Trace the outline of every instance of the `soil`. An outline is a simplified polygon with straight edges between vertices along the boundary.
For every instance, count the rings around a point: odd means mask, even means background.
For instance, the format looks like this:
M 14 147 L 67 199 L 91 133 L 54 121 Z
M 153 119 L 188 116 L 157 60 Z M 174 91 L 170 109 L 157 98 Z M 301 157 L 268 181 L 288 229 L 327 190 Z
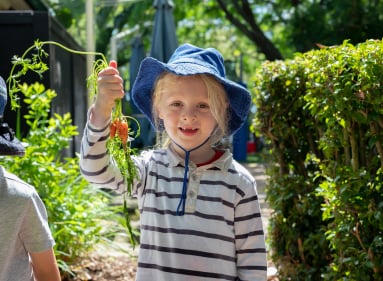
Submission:
M 74 272 L 75 276 L 68 276 L 64 277 L 63 281 L 107 281 L 111 280 L 116 281 L 134 281 L 136 273 L 136 260 L 128 256 L 106 256 L 94 254 L 92 256 L 84 258 L 77 264 L 71 266 L 71 270 Z
M 67 275 L 61 280 L 64 281 L 134 281 L 136 274 L 138 250 L 138 245 L 134 250 L 127 241 L 126 234 L 121 234 L 116 236 L 112 244 L 102 244 L 96 245 L 95 249 L 86 256 L 81 258 L 78 262 L 73 263 L 69 269 L 73 272 L 73 276 Z

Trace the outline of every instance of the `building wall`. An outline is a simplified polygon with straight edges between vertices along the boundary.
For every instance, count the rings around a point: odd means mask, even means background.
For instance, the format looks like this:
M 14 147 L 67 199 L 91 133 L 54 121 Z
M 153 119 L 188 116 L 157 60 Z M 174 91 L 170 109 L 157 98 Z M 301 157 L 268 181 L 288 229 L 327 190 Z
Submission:
M 69 149 L 65 152 L 66 156 L 74 156 L 77 151 L 79 153 L 81 133 L 85 125 L 86 119 L 87 103 L 86 74 L 86 57 L 70 53 L 58 47 L 48 44 L 45 50 L 49 55 L 47 62 L 49 69 L 44 75 L 42 80 L 35 74 L 31 73 L 22 78 L 22 82 L 31 83 L 38 81 L 44 84 L 46 88 L 54 89 L 57 93 L 57 97 L 53 101 L 51 107 L 51 114 L 56 113 L 62 115 L 68 112 L 71 113 L 74 125 L 78 126 L 80 132 L 79 136 L 74 137 Z M 12 67 L 12 57 L 16 55 L 20 57 L 28 48 L 34 44 L 35 40 L 44 41 L 55 41 L 60 43 L 71 49 L 81 50 L 74 40 L 58 22 L 49 15 L 47 11 L 0 11 L 0 36 L 1 40 L 0 49 L 0 75 L 7 80 Z M 5 122 L 9 123 L 12 128 L 15 128 L 16 116 L 16 112 L 10 109 L 10 103 L 8 102 L 5 112 Z M 23 120 L 20 127 L 23 135 L 27 133 L 27 126 Z M 25 115 L 25 106 L 22 105 L 22 115 Z

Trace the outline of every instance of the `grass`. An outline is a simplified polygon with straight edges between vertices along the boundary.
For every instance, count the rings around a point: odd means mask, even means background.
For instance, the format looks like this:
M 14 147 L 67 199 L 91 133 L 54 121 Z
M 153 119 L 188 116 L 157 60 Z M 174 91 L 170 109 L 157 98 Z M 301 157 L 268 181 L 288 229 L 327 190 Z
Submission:
M 252 154 L 247 154 L 246 161 L 243 162 L 245 163 L 257 163 L 261 164 L 265 162 L 264 155 L 261 153 L 250 153 Z

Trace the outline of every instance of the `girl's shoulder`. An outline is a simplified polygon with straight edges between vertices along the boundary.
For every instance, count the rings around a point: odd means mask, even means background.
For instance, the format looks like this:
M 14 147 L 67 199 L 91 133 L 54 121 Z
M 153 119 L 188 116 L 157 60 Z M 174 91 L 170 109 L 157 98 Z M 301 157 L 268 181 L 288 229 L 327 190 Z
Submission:
M 134 158 L 136 162 L 147 163 L 151 162 L 152 161 L 163 161 L 169 158 L 169 156 L 167 150 L 168 149 L 164 149 L 160 148 L 158 149 L 149 149 L 143 150 L 133 157 Z
M 232 161 L 229 169 L 236 173 L 237 174 L 246 181 L 253 182 L 255 181 L 254 177 L 251 173 L 245 166 L 234 159 Z
M 167 157 L 167 149 L 159 148 L 147 149 L 140 152 L 138 157 L 144 158 L 145 159 L 149 159 L 155 157 Z

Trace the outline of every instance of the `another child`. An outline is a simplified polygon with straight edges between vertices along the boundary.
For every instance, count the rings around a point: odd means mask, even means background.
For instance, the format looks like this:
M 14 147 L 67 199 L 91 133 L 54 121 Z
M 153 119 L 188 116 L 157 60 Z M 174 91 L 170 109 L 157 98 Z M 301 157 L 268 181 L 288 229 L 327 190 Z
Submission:
M 244 87 L 226 79 L 222 55 L 214 48 L 202 49 L 186 43 L 175 51 L 167 64 L 150 57 L 143 60 L 132 90 L 132 98 L 136 105 L 159 131 L 165 131 L 170 141 L 163 148 L 146 151 L 134 158 L 140 176 L 133 189 L 138 198 L 140 214 L 140 247 L 136 281 L 230 280 L 265 281 L 267 268 L 264 236 L 255 180 L 247 170 L 234 160 L 230 151 L 220 147 L 219 142 L 226 136 L 233 134 L 245 123 L 251 103 L 250 94 Z M 115 68 L 109 67 L 100 72 L 98 82 L 99 92 L 95 102 L 89 111 L 89 119 L 83 135 L 80 165 L 83 175 L 92 183 L 124 192 L 126 188 L 120 172 L 108 155 L 106 150 L 111 114 L 115 100 L 124 97 L 122 80 Z
M 46 209 L 42 201 L 34 188 L 23 181 L 0 166 L 0 281 L 57 281 L 61 280 L 60 275 L 53 250 L 54 242 L 48 225 Z M 7 89 L 4 81 L 0 76 L 0 155 L 5 155 L 20 156 L 24 155 L 24 148 L 20 141 L 15 137 L 13 132 L 3 120 L 3 114 L 7 101 Z

